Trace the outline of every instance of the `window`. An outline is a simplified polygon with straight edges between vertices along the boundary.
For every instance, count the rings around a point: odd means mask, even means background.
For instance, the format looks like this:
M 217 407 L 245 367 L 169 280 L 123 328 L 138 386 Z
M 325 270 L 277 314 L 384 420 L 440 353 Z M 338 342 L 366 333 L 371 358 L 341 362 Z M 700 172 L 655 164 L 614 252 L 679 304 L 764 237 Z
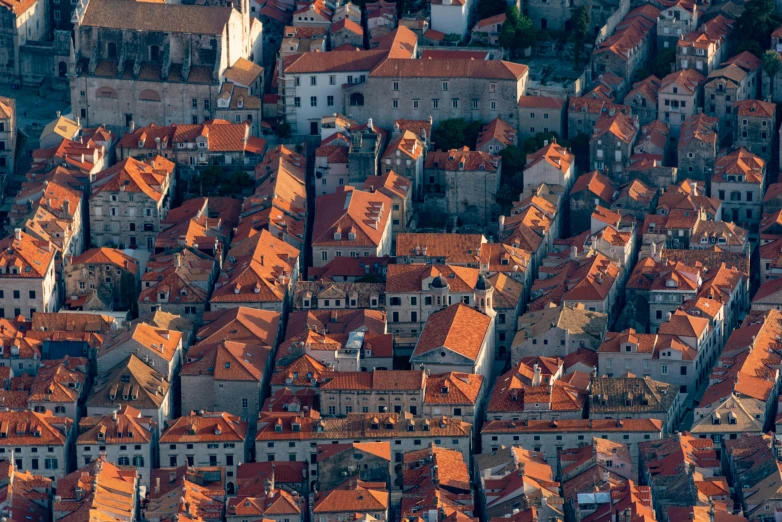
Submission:
M 311 76 L 310 79 L 310 85 L 312 86 L 316 86 L 317 84 L 317 77 L 315 76 Z
M 661 374 L 663 375 L 667 375 L 668 373 L 668 366 L 666 365 L 661 365 Z
M 680 369 L 680 375 L 685 376 L 687 375 L 687 367 L 685 366 L 681 366 Z
M 497 110 L 496 105 L 496 101 L 490 101 L 490 109 L 494 111 Z
M 394 92 L 399 90 L 399 82 L 394 81 L 392 87 Z
M 334 104 L 334 96 L 327 96 L 327 106 L 333 106 Z
M 294 97 L 294 108 L 295 106 L 297 108 L 301 106 L 301 102 L 300 97 Z
M 442 90 L 444 91 L 448 91 L 449 85 L 447 81 L 443 81 L 445 82 L 442 82 Z
M 477 110 L 479 107 L 479 100 L 477 99 L 473 99 L 472 102 L 472 108 L 473 110 Z
M 418 110 L 419 108 L 419 100 L 415 99 L 417 100 L 412 100 L 412 104 L 413 110 Z
M 16 299 L 20 299 L 20 291 L 18 290 L 14 290 L 13 293 L 13 298 Z
M 54 470 L 58 469 L 58 460 L 55 458 L 49 458 L 45 459 L 45 469 L 49 469 Z
M 393 109 L 398 109 L 398 99 L 393 99 L 392 101 L 392 105 Z
M 31 299 L 35 299 L 36 297 L 36 291 L 32 290 L 30 290 L 29 293 L 29 298 Z
M 432 105 L 433 109 L 438 109 L 439 103 L 439 99 L 433 99 L 432 101 Z
M 457 109 L 458 107 L 458 98 L 454 98 L 453 100 L 452 98 L 452 108 Z
M 332 85 L 336 85 L 336 76 L 334 75 L 330 75 L 329 80 L 329 84 Z
M 317 107 L 317 98 L 316 96 L 312 96 L 310 99 L 311 108 L 312 107 Z

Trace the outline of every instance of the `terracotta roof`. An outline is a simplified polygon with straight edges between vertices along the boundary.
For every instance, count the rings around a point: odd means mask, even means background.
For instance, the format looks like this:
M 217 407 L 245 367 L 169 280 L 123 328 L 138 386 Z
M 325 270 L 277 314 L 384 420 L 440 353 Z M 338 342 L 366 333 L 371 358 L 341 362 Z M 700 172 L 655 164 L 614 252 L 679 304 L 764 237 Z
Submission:
M 450 372 L 442 374 L 431 374 L 426 380 L 426 388 L 424 404 L 451 404 L 472 405 L 476 404 L 481 392 L 484 377 L 481 375 L 456 372 Z
M 402 176 L 392 170 L 381 176 L 367 176 L 361 190 L 369 190 L 373 189 L 382 192 L 392 199 L 396 197 L 406 200 L 412 187 L 412 181 Z
M 124 406 L 114 415 L 82 417 L 79 422 L 79 432 L 77 445 L 104 444 L 150 443 L 153 437 L 152 433 L 157 427 L 157 423 L 151 418 L 142 417 L 140 412 L 136 409 L 128 406 Z
M 82 25 L 110 29 L 141 30 L 151 32 L 175 32 L 199 34 L 221 35 L 229 21 L 232 10 L 228 7 L 222 7 L 142 2 L 125 2 L 121 0 L 99 0 L 93 4 L 88 5 L 83 17 Z
M 134 341 L 156 355 L 168 361 L 174 360 L 182 346 L 182 332 L 172 331 L 155 328 L 145 323 L 136 323 L 128 330 L 117 331 L 107 336 L 105 343 L 100 348 L 97 354 L 98 360 L 115 349 L 122 348 L 126 343 Z
M 391 200 L 385 195 L 379 192 L 371 193 L 345 186 L 345 190 L 316 198 L 316 220 L 312 238 L 312 246 L 370 246 L 377 247 L 380 243 L 386 228 L 391 212 Z M 341 233 L 341 239 L 334 239 L 337 233 Z M 355 233 L 355 239 L 348 239 L 351 233 Z
M 618 111 L 611 115 L 608 113 L 602 113 L 595 125 L 591 140 L 593 140 L 609 132 L 626 143 L 632 143 L 635 139 L 638 133 L 638 129 L 635 124 L 633 118 Z
M 578 177 L 570 192 L 571 195 L 576 194 L 584 190 L 588 190 L 599 197 L 604 201 L 609 203 L 613 200 L 616 190 L 609 179 L 605 176 L 597 171 L 593 171 Z
M 739 176 L 744 176 L 742 182 L 758 184 L 763 183 L 765 176 L 766 163 L 763 159 L 742 147 L 737 150 L 716 160 L 712 177 L 712 183 L 723 182 L 728 182 L 728 176 L 734 175 Z
M 54 417 L 51 411 L 46 411 L 41 413 L 29 411 L 0 411 L 0 431 L 3 435 L 3 441 L 0 446 L 8 447 L 17 445 L 32 446 L 65 446 L 67 439 L 66 435 L 72 427 L 72 421 L 64 417 Z
M 21 231 L 18 234 L 19 239 L 12 235 L 0 240 L 0 278 L 4 279 L 27 278 L 45 278 L 56 253 L 48 241 L 44 243 Z
M 325 390 L 370 391 L 411 390 L 416 391 L 424 389 L 427 380 L 423 371 L 417 370 L 406 371 L 402 370 L 389 370 L 385 371 L 365 372 L 336 372 L 326 375 L 323 382 L 319 388 Z
M 154 370 L 133 354 L 107 372 L 98 375 L 93 386 L 87 402 L 87 407 L 116 407 L 120 405 L 130 405 L 138 410 L 149 409 L 159 409 L 168 396 L 169 385 L 163 375 Z
M 481 61 L 457 59 L 431 60 L 387 59 L 371 71 L 370 76 L 375 77 L 398 77 L 402 78 L 417 77 L 421 78 L 425 77 L 476 78 L 517 81 L 528 74 L 528 69 L 526 65 L 496 60 L 485 60 Z
M 738 116 L 743 116 L 773 118 L 776 113 L 776 104 L 768 102 L 753 99 L 749 100 L 738 101 L 734 103 Z
M 637 96 L 642 96 L 652 103 L 655 107 L 657 103 L 658 93 L 661 83 L 660 79 L 653 74 L 645 79 L 638 82 L 634 83 L 632 88 L 625 97 L 625 100 L 631 100 Z
M 706 82 L 706 78 L 694 69 L 685 69 L 669 74 L 662 79 L 660 89 L 663 90 L 667 90 L 675 84 L 678 87 L 685 89 L 686 92 L 681 94 L 693 94 Z
M 159 155 L 141 162 L 132 158 L 128 158 L 101 172 L 96 176 L 96 180 L 92 184 L 92 191 L 90 199 L 104 191 L 117 192 L 123 190 L 129 192 L 141 192 L 156 202 L 161 201 L 169 187 L 169 181 L 174 172 L 175 164 Z
M 429 316 L 412 354 L 412 359 L 442 347 L 461 355 L 472 361 L 477 361 L 488 328 L 491 322 L 489 317 L 459 302 Z
M 485 237 L 481 234 L 445 234 L 423 233 L 401 233 L 396 235 L 396 256 L 424 256 L 434 258 L 443 258 L 446 264 L 477 264 L 481 248 L 486 241 Z
M 481 431 L 482 434 L 493 433 L 542 433 L 575 432 L 589 433 L 594 432 L 643 432 L 662 433 L 662 421 L 655 419 L 602 419 L 598 420 L 576 419 L 562 419 L 560 420 L 491 421 L 487 422 Z
M 280 314 L 274 311 L 262 310 L 244 307 L 236 307 L 231 309 L 207 312 L 203 316 L 203 325 L 198 331 L 196 338 L 203 343 L 216 343 L 224 340 L 242 343 L 248 343 L 264 347 L 271 347 L 275 345 L 278 333 L 280 318 Z
M 609 51 L 625 59 L 629 59 L 633 51 L 641 45 L 655 25 L 661 11 L 649 3 L 630 11 L 617 26 L 614 34 L 603 41 L 594 49 L 593 54 Z
M 426 147 L 416 134 L 408 130 L 401 131 L 400 136 L 392 140 L 388 145 L 383 155 L 383 160 L 393 159 L 403 154 L 409 159 L 416 160 L 422 156 Z
M 425 165 L 425 169 L 439 169 L 449 171 L 457 171 L 461 170 L 472 171 L 477 171 L 479 170 L 493 172 L 499 168 L 501 157 L 483 152 L 469 150 L 466 146 L 461 149 L 451 149 L 448 151 L 437 151 L 428 153 Z
M 264 70 L 263 67 L 252 62 L 241 56 L 233 65 L 225 70 L 223 74 L 225 78 L 236 84 L 248 87 L 252 85 L 254 81 L 262 75 Z
M 547 109 L 561 109 L 566 101 L 561 99 L 552 97 L 523 95 L 519 97 L 518 106 L 524 108 Z
M 192 376 L 207 375 L 218 381 L 251 381 L 260 383 L 271 354 L 271 349 L 255 344 L 246 344 L 233 341 L 224 340 L 216 343 L 199 343 L 189 349 L 185 363 L 180 372 L 182 376 Z
M 117 249 L 107 248 L 96 248 L 90 249 L 71 260 L 71 265 L 94 264 L 110 264 L 126 270 L 133 274 L 137 273 L 138 267 L 138 263 L 134 258 Z
M 478 136 L 476 148 L 480 148 L 490 140 L 494 139 L 506 146 L 515 145 L 517 132 L 515 128 L 498 117 L 487 124 L 483 126 Z
M 719 122 L 719 118 L 707 116 L 704 112 L 687 117 L 680 130 L 679 149 L 687 145 L 694 140 L 716 144 L 717 140 L 717 134 L 716 130 Z
M 727 60 L 723 65 L 728 64 L 734 64 L 740 66 L 748 72 L 752 72 L 760 68 L 762 64 L 761 59 L 748 51 L 744 51 Z
M 377 512 L 387 512 L 389 505 L 389 492 L 384 490 L 370 489 L 357 485 L 353 487 L 338 487 L 329 491 L 316 493 L 312 510 L 316 514 L 336 513 Z
M 559 145 L 553 140 L 552 142 L 535 152 L 527 155 L 525 169 L 529 169 L 541 162 L 545 161 L 556 169 L 565 172 L 568 170 L 575 159 L 575 156 L 569 152 L 567 148 Z

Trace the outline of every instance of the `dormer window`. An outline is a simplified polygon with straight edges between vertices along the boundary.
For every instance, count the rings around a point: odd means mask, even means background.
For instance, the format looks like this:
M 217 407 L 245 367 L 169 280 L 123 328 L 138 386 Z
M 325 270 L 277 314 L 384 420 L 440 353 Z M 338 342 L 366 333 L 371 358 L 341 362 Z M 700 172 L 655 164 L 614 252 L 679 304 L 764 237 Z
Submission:
M 334 240 L 339 241 L 342 239 L 342 234 L 339 232 L 335 232 L 334 235 Z
M 282 424 L 276 424 L 274 429 L 276 433 L 277 432 L 281 432 L 283 431 L 283 427 Z

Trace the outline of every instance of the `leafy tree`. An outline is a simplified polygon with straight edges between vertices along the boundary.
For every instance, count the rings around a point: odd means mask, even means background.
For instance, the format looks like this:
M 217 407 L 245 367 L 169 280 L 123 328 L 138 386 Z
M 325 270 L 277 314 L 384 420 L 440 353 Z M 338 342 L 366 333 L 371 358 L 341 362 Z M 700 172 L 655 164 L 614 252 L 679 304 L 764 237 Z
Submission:
M 581 53 L 584 49 L 587 36 L 588 36 L 591 23 L 591 14 L 590 9 L 586 6 L 579 6 L 574 12 L 571 18 L 571 28 L 574 38 L 574 65 L 577 70 L 580 66 Z
M 536 31 L 532 21 L 527 15 L 522 15 L 518 24 L 517 24 L 513 43 L 513 47 L 518 51 L 525 49 L 534 45 L 536 40 Z
M 290 138 L 292 131 L 291 125 L 286 121 L 282 121 L 277 127 L 277 136 L 282 139 Z
M 480 20 L 503 13 L 507 7 L 507 2 L 504 0 L 480 0 L 477 7 L 477 14 Z
M 779 54 L 779 53 L 774 50 L 768 50 L 763 54 L 762 61 L 762 66 L 763 70 L 768 76 L 770 80 L 770 93 L 773 97 L 774 79 L 778 73 L 782 72 L 782 59 Z
M 456 118 L 441 121 L 434 129 L 432 133 L 432 139 L 437 149 L 442 150 L 456 149 L 466 145 L 471 149 L 475 148 L 477 142 L 477 138 L 483 123 L 475 120 L 469 121 L 463 118 Z
M 769 49 L 771 41 L 771 34 L 780 23 L 780 18 L 776 14 L 774 0 L 749 0 L 744 4 L 745 8 L 737 23 L 736 34 L 738 34 L 740 39 L 740 45 L 746 49 L 753 49 L 758 50 L 758 47 L 751 45 L 752 41 L 756 42 L 760 49 Z
M 507 49 L 511 49 L 515 40 L 515 26 L 511 24 L 506 21 L 503 26 L 499 39 L 499 44 L 502 48 Z
M 526 162 L 526 157 L 524 152 L 516 146 L 510 145 L 501 151 L 499 155 L 502 157 L 502 166 L 503 172 L 508 171 L 522 171 Z

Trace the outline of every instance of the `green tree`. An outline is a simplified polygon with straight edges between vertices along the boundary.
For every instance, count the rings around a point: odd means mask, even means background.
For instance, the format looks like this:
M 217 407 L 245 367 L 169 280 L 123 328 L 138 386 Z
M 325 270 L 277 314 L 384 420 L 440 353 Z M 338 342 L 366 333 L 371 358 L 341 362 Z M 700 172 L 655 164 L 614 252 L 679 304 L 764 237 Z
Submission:
M 503 27 L 499 39 L 499 45 L 504 49 L 511 49 L 515 40 L 515 26 L 507 21 L 503 25 Z
M 441 121 L 434 129 L 432 133 L 432 139 L 437 149 L 442 150 L 456 149 L 465 146 L 474 149 L 476 145 L 478 135 L 483 124 L 481 121 L 471 120 L 467 120 L 463 118 L 455 118 Z
M 292 131 L 291 125 L 286 120 L 278 124 L 277 129 L 277 136 L 282 139 L 290 138 Z
M 777 51 L 773 50 L 768 50 L 763 54 L 762 61 L 762 67 L 764 72 L 768 75 L 770 82 L 770 93 L 773 99 L 774 82 L 775 78 L 782 70 L 782 59 Z
M 515 29 L 515 34 L 513 43 L 513 47 L 518 53 L 525 49 L 534 45 L 536 40 L 536 31 L 532 21 L 527 15 L 522 15 Z
M 737 21 L 736 34 L 739 34 L 740 44 L 743 48 L 750 49 L 751 42 L 756 41 L 760 49 L 769 49 L 771 42 L 771 34 L 780 23 L 780 18 L 776 15 L 775 0 L 749 0 L 744 5 L 744 11 Z M 757 49 L 757 47 L 753 46 L 751 47 Z
M 661 79 L 672 72 L 672 66 L 675 61 L 675 48 L 665 48 L 657 53 L 657 55 L 653 64 L 651 73 Z
M 510 145 L 501 151 L 499 155 L 502 157 L 502 168 L 504 173 L 506 170 L 513 171 L 522 171 L 527 160 L 525 154 L 521 149 L 514 145 Z
M 580 66 L 581 54 L 584 49 L 586 40 L 589 33 L 591 22 L 591 10 L 586 6 L 579 6 L 574 12 L 571 18 L 571 30 L 573 31 L 574 43 L 574 65 L 577 70 Z
M 477 7 L 477 14 L 480 20 L 503 13 L 507 7 L 507 2 L 504 0 L 480 0 Z

